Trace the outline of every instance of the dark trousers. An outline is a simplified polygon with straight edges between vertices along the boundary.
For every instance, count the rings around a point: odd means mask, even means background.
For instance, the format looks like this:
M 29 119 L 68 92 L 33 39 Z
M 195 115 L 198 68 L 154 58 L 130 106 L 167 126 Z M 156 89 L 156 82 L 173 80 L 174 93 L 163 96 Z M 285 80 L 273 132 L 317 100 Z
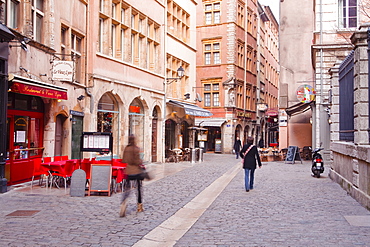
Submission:
M 142 179 L 140 174 L 135 174 L 137 175 L 128 175 L 127 179 L 124 182 L 124 190 L 122 200 L 122 202 L 126 200 L 129 196 L 131 192 L 132 188 L 132 186 L 136 186 L 138 190 L 137 197 L 137 203 L 142 203 Z

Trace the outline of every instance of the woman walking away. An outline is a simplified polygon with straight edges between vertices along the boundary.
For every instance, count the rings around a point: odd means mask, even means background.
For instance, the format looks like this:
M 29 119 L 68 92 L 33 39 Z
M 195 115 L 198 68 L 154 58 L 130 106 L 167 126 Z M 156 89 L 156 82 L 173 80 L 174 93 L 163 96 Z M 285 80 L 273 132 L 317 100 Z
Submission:
M 141 192 L 142 184 L 143 179 L 141 175 L 142 171 L 141 167 L 142 161 L 140 157 L 140 148 L 136 144 L 135 137 L 132 135 L 129 136 L 128 144 L 124 149 L 122 162 L 127 164 L 126 170 L 127 178 L 124 182 L 124 190 L 121 207 L 120 214 L 121 218 L 125 216 L 128 198 L 131 190 L 131 181 L 136 181 L 138 191 L 137 196 L 137 212 L 143 212 L 142 197 L 142 190 Z
M 240 156 L 244 159 L 243 164 L 243 168 L 245 171 L 245 186 L 246 192 L 249 192 L 252 188 L 253 190 L 254 180 L 254 174 L 256 167 L 256 162 L 258 162 L 258 166 L 261 168 L 262 164 L 259 155 L 257 147 L 253 145 L 253 143 L 254 139 L 252 137 L 248 137 L 247 140 L 247 144 L 245 144 L 240 152 Z

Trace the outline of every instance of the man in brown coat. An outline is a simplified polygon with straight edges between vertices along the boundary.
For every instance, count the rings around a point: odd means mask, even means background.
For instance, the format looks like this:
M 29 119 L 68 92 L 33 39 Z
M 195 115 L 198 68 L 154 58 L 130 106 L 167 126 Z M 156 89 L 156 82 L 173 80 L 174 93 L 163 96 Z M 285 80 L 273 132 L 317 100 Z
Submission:
M 128 144 L 125 148 L 123 154 L 122 162 L 127 163 L 126 170 L 127 178 L 125 182 L 124 181 L 125 185 L 122 203 L 121 205 L 120 216 L 124 218 L 125 214 L 127 205 L 127 200 L 129 196 L 131 188 L 131 181 L 136 180 L 137 184 L 138 191 L 137 212 L 142 212 L 143 208 L 141 194 L 142 181 L 143 179 L 141 175 L 142 171 L 141 164 L 142 166 L 142 161 L 140 157 L 140 148 L 136 144 L 135 136 L 131 135 L 130 134 Z

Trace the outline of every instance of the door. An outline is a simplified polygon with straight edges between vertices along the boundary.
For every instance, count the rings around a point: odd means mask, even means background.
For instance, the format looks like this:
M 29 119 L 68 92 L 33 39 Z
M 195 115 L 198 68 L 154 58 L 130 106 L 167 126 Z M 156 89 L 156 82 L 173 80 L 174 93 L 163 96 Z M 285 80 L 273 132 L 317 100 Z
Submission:
M 54 156 L 62 156 L 63 135 L 63 123 L 66 117 L 62 115 L 58 115 L 56 118 L 55 135 L 55 143 L 54 152 Z
M 152 162 L 156 162 L 157 160 L 157 120 L 158 122 L 157 118 L 153 118 L 152 123 Z
M 77 116 L 73 116 L 72 119 L 72 138 L 71 149 L 72 147 L 71 158 L 74 159 L 81 159 L 81 153 L 80 149 L 82 132 L 83 132 L 83 117 Z

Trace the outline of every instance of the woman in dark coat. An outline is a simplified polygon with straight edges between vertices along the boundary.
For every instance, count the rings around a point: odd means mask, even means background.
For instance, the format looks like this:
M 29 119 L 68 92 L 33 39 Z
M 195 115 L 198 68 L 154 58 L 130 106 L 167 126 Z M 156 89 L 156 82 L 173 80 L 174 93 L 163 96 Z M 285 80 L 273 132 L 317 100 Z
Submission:
M 253 190 L 254 180 L 254 174 L 256 167 L 256 162 L 258 162 L 258 166 L 261 168 L 262 164 L 259 155 L 257 147 L 253 145 L 253 143 L 254 139 L 252 137 L 248 137 L 247 140 L 247 144 L 245 144 L 240 152 L 240 156 L 244 159 L 243 168 L 245 171 L 245 188 L 248 193 L 252 188 Z

